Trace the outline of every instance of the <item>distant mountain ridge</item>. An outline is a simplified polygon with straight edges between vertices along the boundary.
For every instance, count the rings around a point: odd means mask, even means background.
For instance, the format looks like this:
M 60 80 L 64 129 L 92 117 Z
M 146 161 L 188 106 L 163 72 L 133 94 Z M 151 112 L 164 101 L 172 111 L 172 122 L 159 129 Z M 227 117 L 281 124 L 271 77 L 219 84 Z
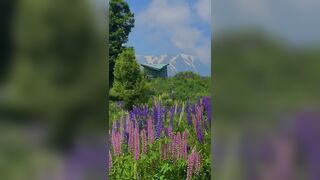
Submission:
M 163 54 L 158 56 L 154 55 L 136 55 L 137 59 L 138 59 L 139 63 L 148 64 L 152 64 L 169 63 L 168 70 L 168 75 L 173 77 L 176 73 L 186 71 L 191 71 L 198 74 L 202 76 L 210 76 L 211 74 L 211 67 L 210 63 L 209 65 L 203 63 L 196 57 L 195 56 L 182 53 L 174 55 L 172 55 Z

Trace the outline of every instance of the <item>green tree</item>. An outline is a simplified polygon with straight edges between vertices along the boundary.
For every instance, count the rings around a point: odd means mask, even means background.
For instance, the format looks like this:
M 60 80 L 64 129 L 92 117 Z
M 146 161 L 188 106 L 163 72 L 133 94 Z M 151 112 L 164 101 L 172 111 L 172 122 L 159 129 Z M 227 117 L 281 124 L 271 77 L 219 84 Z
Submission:
M 140 69 L 139 65 L 136 60 L 133 48 L 126 48 L 118 57 L 115 65 L 114 72 L 114 80 L 113 87 L 111 90 L 111 94 L 125 101 L 125 105 L 127 109 L 131 109 L 133 105 L 141 103 L 146 102 L 145 95 L 147 91 L 145 80 Z
M 117 57 L 124 49 L 125 48 L 124 44 L 128 41 L 128 36 L 134 26 L 134 15 L 130 10 L 129 5 L 123 0 L 110 0 L 109 13 L 109 48 L 109 88 L 113 84 L 114 76 L 113 72 Z

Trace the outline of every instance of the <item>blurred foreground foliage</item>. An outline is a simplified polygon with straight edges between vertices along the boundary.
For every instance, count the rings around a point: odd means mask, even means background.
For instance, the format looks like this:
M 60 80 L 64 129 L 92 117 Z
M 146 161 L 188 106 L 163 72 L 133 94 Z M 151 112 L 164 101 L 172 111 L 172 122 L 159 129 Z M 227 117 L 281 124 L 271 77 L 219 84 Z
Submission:
M 294 107 L 300 104 L 309 103 L 315 103 L 319 100 L 320 80 L 320 60 L 319 62 L 320 54 L 319 47 L 293 47 L 277 38 L 272 37 L 265 33 L 254 30 L 244 31 L 230 32 L 223 34 L 218 34 L 214 40 L 213 55 L 214 59 L 213 64 L 214 79 L 213 90 L 214 113 L 217 118 L 225 120 L 218 122 L 229 123 L 236 123 L 251 122 L 253 117 L 256 123 L 260 123 L 270 118 L 276 113 L 280 113 L 284 111 L 289 111 Z M 279 111 L 275 112 L 276 108 Z
M 107 81 L 107 64 L 105 59 L 106 55 L 103 39 L 104 35 L 97 23 L 92 4 L 85 0 L 77 1 L 29 0 L 31 1 L 21 1 L 17 4 L 12 25 L 13 31 L 12 36 L 14 47 L 11 62 L 12 67 L 5 84 L 1 88 L 1 101 L 0 106 L 1 112 L 5 114 L 11 122 L 18 118 L 20 122 L 27 120 L 43 124 L 49 127 L 53 144 L 63 147 L 70 142 L 76 131 L 87 129 L 101 127 L 105 122 L 105 108 Z

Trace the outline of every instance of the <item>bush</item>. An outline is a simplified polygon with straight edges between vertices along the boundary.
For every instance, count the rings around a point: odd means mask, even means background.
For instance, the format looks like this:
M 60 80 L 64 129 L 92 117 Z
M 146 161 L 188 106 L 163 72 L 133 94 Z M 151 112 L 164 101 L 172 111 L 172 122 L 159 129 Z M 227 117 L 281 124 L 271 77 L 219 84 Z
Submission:
M 147 101 L 145 94 L 148 90 L 144 79 L 140 69 L 139 65 L 136 60 L 134 50 L 133 48 L 128 48 L 122 52 L 117 59 L 114 70 L 114 80 L 113 87 L 110 93 L 111 95 L 116 97 L 125 102 L 125 106 L 127 109 L 131 109 L 133 105 L 143 103 Z
M 210 96 L 211 77 L 202 77 L 192 72 L 181 72 L 172 77 L 164 79 L 161 78 L 157 79 L 150 80 L 149 83 L 152 91 L 152 95 L 158 97 L 162 97 L 163 102 L 166 103 L 171 104 L 171 101 L 193 101 L 191 102 L 197 101 L 198 97 Z M 165 100 L 168 99 L 168 102 Z

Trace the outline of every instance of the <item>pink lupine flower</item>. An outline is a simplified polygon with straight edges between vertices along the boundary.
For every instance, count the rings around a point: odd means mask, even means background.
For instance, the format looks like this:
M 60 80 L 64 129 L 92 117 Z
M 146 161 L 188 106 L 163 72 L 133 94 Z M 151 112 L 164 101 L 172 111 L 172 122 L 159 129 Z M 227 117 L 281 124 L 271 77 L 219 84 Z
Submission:
M 204 107 L 202 105 L 198 105 L 197 107 L 196 105 L 196 111 L 197 119 L 202 120 L 203 112 Z
M 129 135 L 128 142 L 128 146 L 129 152 L 133 153 L 134 145 L 134 133 L 133 122 L 130 120 L 129 119 L 127 127 L 128 131 L 128 137 Z
M 176 141 L 175 139 L 176 145 L 175 144 L 176 152 L 176 159 L 179 159 L 181 156 L 181 149 L 182 151 L 181 144 L 181 135 L 179 131 L 176 136 Z
M 161 144 L 160 147 L 160 159 L 163 159 L 164 155 L 164 144 Z
M 167 157 L 169 158 L 171 156 L 172 152 L 172 143 L 168 143 L 167 146 L 167 151 L 166 149 L 167 153 Z
M 192 176 L 194 164 L 194 149 L 193 149 L 191 154 L 189 155 L 187 165 L 188 163 L 187 172 L 187 180 L 190 180 Z
M 188 138 L 188 132 L 186 129 L 183 133 L 182 138 L 182 155 L 183 159 L 187 160 L 188 156 L 187 152 Z
M 147 140 L 146 133 L 145 129 L 142 129 L 141 134 L 142 149 L 142 154 L 146 154 L 147 150 Z
M 140 148 L 139 135 L 138 128 L 135 128 L 134 131 L 134 159 L 137 160 L 139 159 Z
M 167 130 L 168 130 L 168 137 L 172 138 L 173 135 L 172 128 L 170 125 Z
M 197 175 L 200 171 L 201 161 L 200 156 L 198 152 L 195 152 L 195 153 L 194 157 L 195 155 L 195 160 L 194 164 L 195 168 L 195 172 Z
M 160 158 L 163 159 L 167 159 L 168 155 L 168 145 L 166 144 L 161 144 L 160 153 Z
M 113 145 L 114 155 L 117 156 L 118 154 L 118 147 L 117 136 L 116 132 L 113 132 L 113 137 L 112 142 L 113 140 Z
M 121 134 L 118 132 L 112 132 L 112 142 L 114 153 L 116 156 L 120 155 L 121 153 Z
M 198 174 L 200 172 L 201 164 L 201 158 L 198 152 L 193 149 L 191 154 L 189 155 L 188 159 L 187 176 L 187 180 L 190 180 L 193 174 L 194 173 Z
M 168 157 L 168 144 L 165 144 L 164 154 L 164 158 L 167 159 Z
M 151 118 L 149 118 L 147 123 L 148 137 L 148 142 L 149 144 L 153 144 L 154 140 L 154 134 L 153 123 Z
M 195 131 L 196 129 L 196 117 L 193 113 L 191 116 L 192 116 L 192 123 L 194 127 Z
M 118 150 L 118 153 L 120 156 L 121 152 L 122 138 L 122 137 L 120 132 L 118 132 L 117 135 L 117 142 L 118 148 L 117 146 Z
M 110 150 L 109 151 L 109 173 L 111 171 L 112 167 L 112 158 Z
M 176 136 L 173 134 L 171 141 L 171 153 L 173 159 L 176 153 Z

